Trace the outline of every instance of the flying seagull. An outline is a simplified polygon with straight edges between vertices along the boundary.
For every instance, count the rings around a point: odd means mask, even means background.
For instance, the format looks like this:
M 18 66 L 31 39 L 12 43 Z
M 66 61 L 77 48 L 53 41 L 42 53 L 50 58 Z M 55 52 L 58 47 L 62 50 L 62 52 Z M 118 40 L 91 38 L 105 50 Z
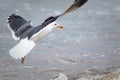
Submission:
M 67 14 L 71 12 L 72 12 L 80 7 L 85 4 L 88 0 L 75 0 L 71 6 L 61 14 L 57 15 L 58 16 L 53 16 L 49 17 L 41 24 L 35 27 L 31 25 L 31 21 L 29 21 L 20 16 L 15 14 L 11 14 L 8 18 L 8 25 L 9 25 L 8 27 L 10 30 L 12 34 L 13 39 L 21 41 L 18 44 L 11 49 L 10 48 L 9 53 L 13 58 L 17 59 L 21 59 L 21 63 L 24 64 L 25 56 L 33 49 L 36 44 L 36 42 L 44 37 L 50 33 L 53 29 L 57 27 L 59 28 L 63 28 L 63 26 L 59 24 L 56 22 L 55 22 L 58 18 Z

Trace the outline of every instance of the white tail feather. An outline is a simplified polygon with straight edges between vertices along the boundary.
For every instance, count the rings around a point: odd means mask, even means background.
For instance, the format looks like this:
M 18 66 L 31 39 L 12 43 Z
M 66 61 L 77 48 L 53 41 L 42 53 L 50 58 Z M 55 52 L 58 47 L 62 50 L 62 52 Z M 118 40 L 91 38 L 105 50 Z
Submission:
M 25 39 L 21 40 L 17 45 L 10 50 L 9 49 L 9 53 L 13 58 L 17 59 L 20 59 L 24 57 L 32 50 L 35 45 L 35 42 L 32 41 L 27 39 L 26 37 Z

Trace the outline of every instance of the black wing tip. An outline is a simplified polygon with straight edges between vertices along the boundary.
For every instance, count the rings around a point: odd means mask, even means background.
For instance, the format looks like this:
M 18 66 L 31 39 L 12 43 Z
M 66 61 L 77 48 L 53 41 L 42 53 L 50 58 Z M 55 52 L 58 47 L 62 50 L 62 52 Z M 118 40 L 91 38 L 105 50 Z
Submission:
M 14 18 L 21 17 L 19 16 L 14 13 L 12 14 L 10 14 L 7 20 L 7 23 L 12 22 L 10 21 Z
M 15 17 L 20 17 L 20 16 L 14 13 L 10 15 L 9 14 L 8 20 Z
M 9 15 L 8 20 L 8 24 L 10 20 L 16 16 L 15 12 L 14 14 Z
M 14 13 L 12 14 L 10 14 L 8 18 L 11 18 L 16 16 L 16 14 Z

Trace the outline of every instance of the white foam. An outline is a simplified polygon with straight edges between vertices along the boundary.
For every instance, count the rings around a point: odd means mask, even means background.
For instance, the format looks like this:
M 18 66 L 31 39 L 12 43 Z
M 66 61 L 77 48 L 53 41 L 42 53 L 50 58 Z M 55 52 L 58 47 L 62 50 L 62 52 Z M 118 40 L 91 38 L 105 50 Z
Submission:
M 54 79 L 57 80 L 68 80 L 68 78 L 65 74 L 61 73 L 60 72 L 58 78 Z
M 9 53 L 13 58 L 17 59 L 20 59 L 25 56 L 32 50 L 35 45 L 35 42 L 32 41 L 27 39 L 26 37 L 25 39 L 21 40 L 17 45 L 10 50 L 9 49 Z
M 51 80 L 68 80 L 68 79 L 67 75 L 63 74 L 64 73 L 59 73 L 58 77 L 56 78 L 48 79 Z

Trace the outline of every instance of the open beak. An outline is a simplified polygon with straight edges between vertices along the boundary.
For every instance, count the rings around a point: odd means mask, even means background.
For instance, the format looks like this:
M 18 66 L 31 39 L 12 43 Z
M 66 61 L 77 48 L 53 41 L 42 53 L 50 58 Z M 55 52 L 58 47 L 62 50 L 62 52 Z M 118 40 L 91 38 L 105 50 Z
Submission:
M 61 25 L 60 25 L 56 27 L 63 29 L 61 28 L 65 28 Z

